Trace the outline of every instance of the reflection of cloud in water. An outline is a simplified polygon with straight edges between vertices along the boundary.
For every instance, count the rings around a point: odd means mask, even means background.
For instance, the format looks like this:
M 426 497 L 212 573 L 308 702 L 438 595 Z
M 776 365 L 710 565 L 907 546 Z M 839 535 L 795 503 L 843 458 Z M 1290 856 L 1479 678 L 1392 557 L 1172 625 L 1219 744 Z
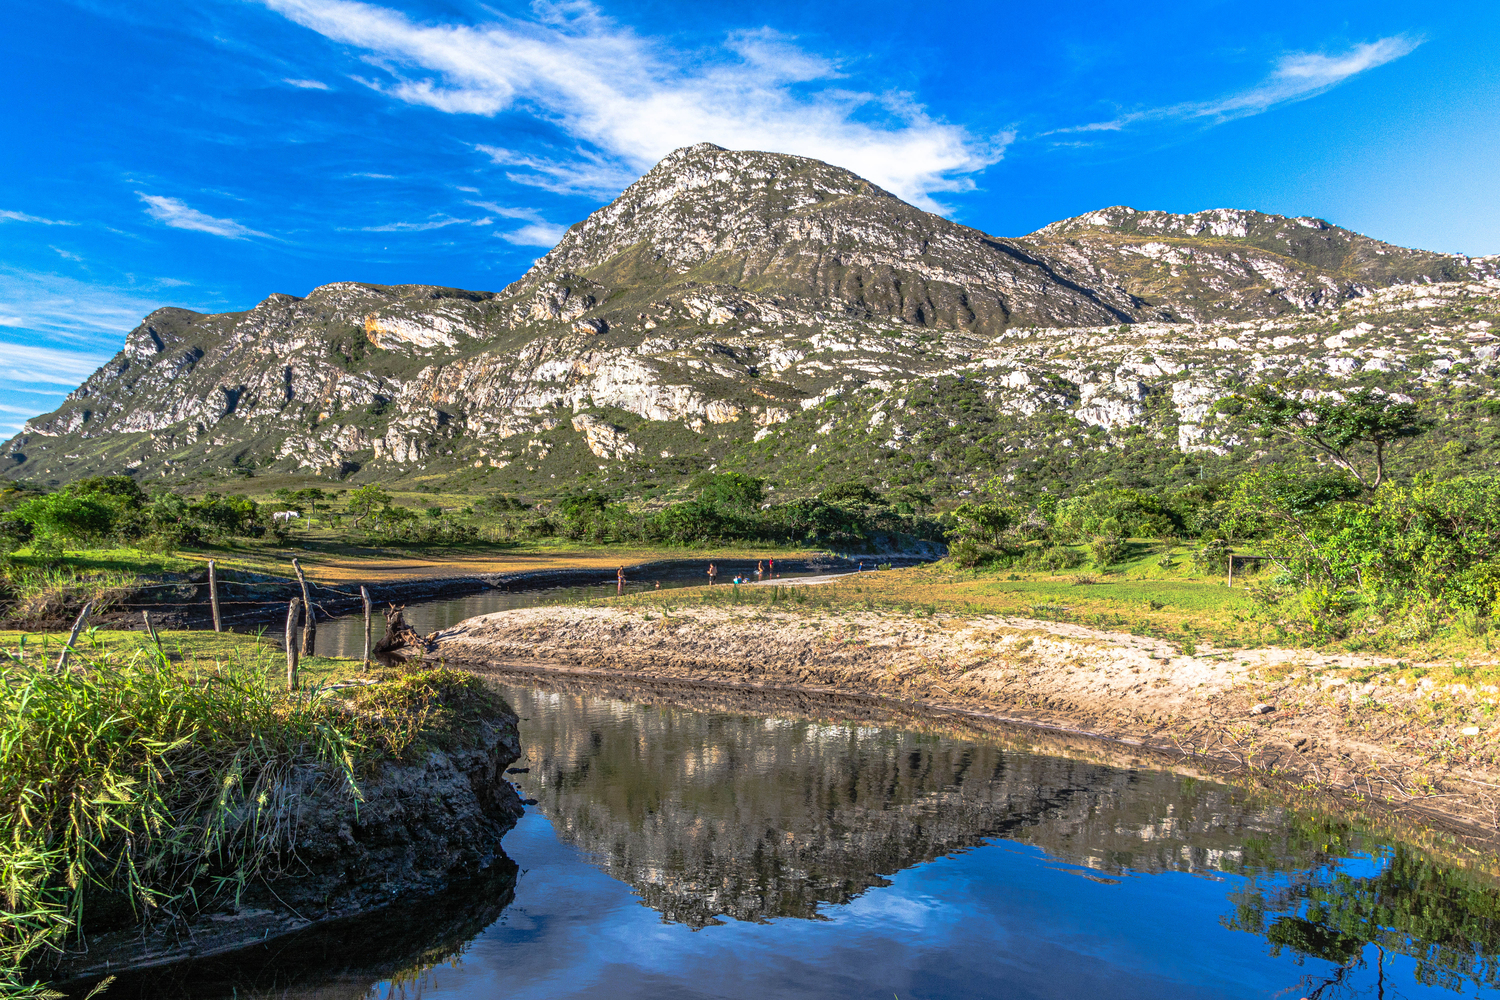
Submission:
M 828 915 L 836 923 L 845 925 L 872 924 L 884 927 L 897 926 L 915 931 L 932 929 L 934 925 L 952 923 L 962 918 L 953 905 L 925 895 L 907 896 L 890 893 L 861 895 Z

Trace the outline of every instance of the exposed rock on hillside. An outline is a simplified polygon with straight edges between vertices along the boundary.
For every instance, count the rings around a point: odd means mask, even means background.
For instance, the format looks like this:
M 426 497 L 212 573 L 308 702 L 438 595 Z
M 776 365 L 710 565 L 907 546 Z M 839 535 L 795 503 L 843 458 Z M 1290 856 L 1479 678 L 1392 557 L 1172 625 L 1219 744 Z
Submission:
M 674 152 L 618 198 L 577 225 L 523 277 L 499 293 L 335 282 L 300 298 L 274 294 L 249 312 L 209 315 L 161 308 L 128 335 L 122 352 L 0 450 L 0 475 L 55 483 L 90 473 L 127 472 L 161 481 L 266 469 L 386 481 L 450 475 L 482 487 L 568 482 L 584 476 L 666 481 L 717 462 L 758 471 L 792 468 L 803 483 L 902 466 L 904 479 L 940 478 L 945 487 L 985 479 L 1028 449 L 1108 449 L 1137 434 L 1188 450 L 1222 451 L 1236 439 L 1209 416 L 1209 405 L 1228 385 L 1315 371 L 1337 384 L 1374 382 L 1391 393 L 1488 393 L 1500 292 L 1497 262 L 1395 248 L 1318 221 L 1223 209 L 1183 216 L 1115 207 L 1053 224 L 1023 239 L 1000 239 L 918 210 L 846 170 L 804 158 L 700 145 Z

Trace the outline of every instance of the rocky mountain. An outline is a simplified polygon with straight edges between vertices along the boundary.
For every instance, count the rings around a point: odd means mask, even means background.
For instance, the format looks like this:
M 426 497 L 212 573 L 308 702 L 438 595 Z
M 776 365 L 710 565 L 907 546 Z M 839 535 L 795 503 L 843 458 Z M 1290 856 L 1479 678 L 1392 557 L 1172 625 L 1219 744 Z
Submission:
M 555 248 L 501 293 L 335 282 L 300 298 L 276 293 L 248 312 L 206 315 L 164 307 L 126 336 L 124 349 L 51 412 L 0 448 L 0 475 L 47 484 L 112 471 L 165 482 L 271 472 L 399 484 L 509 490 L 631 485 L 648 493 L 712 465 L 770 475 L 794 489 L 853 476 L 955 491 L 999 473 L 1061 478 L 1112 465 L 1180 469 L 1239 453 L 1236 432 L 1208 412 L 1228 385 L 1301 374 L 1438 401 L 1488 463 L 1490 443 L 1469 410 L 1495 392 L 1500 262 L 1393 247 L 1317 220 L 1224 209 L 1184 216 L 1114 207 L 1053 224 L 1023 238 L 998 238 L 916 209 L 850 172 L 811 159 L 701 145 L 675 151 L 612 202 L 571 228 Z

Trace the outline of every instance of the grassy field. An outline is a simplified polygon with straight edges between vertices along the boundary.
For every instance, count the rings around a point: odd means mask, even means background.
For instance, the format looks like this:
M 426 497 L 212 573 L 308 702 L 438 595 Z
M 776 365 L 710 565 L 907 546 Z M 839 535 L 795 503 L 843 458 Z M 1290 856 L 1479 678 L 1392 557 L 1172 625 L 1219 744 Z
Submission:
M 268 689 L 285 690 L 285 653 L 270 634 L 260 635 L 205 631 L 160 631 L 161 647 L 168 660 L 177 667 L 208 673 L 229 669 L 248 671 L 263 676 Z M 144 662 L 154 654 L 155 646 L 144 632 L 90 629 L 74 644 L 73 665 L 108 664 L 115 666 Z M 29 632 L 0 630 L 0 649 L 6 662 L 34 667 L 55 663 L 66 641 L 67 632 Z M 360 660 L 305 656 L 300 658 L 298 669 L 300 686 L 309 689 L 353 678 L 369 677 Z
M 1255 605 L 1243 583 L 1231 590 L 1222 576 L 1197 574 L 1180 558 L 1169 567 L 1161 567 L 1159 555 L 1142 556 L 1106 571 L 1082 569 L 1061 572 L 983 571 L 957 569 L 942 563 L 850 575 L 818 586 L 815 592 L 793 596 L 792 601 L 820 607 L 859 608 L 922 615 L 938 614 L 971 615 L 994 614 L 1054 620 L 1156 636 L 1201 639 L 1230 644 L 1255 641 L 1255 627 L 1245 620 Z M 763 587 L 725 588 L 699 593 L 697 600 L 767 602 L 772 600 L 767 587 Z M 611 602 L 670 602 L 681 598 L 675 592 L 602 599 Z

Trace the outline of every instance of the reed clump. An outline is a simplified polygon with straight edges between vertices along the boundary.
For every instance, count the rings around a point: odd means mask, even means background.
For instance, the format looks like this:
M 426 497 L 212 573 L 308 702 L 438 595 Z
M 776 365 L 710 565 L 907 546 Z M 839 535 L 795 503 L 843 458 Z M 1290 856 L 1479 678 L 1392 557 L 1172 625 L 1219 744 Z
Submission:
M 159 648 L 124 655 L 80 649 L 70 670 L 58 671 L 21 651 L 0 664 L 0 995 L 45 997 L 44 987 L 27 979 L 73 938 L 102 929 L 183 918 L 240 894 L 253 879 L 272 879 L 293 859 L 297 847 L 292 794 L 312 769 L 326 793 L 360 799 L 359 778 L 370 763 L 420 750 L 430 735 L 480 711 L 478 682 L 442 669 L 388 678 L 383 683 L 285 692 L 268 683 L 276 650 L 256 647 L 263 655 L 232 658 L 212 666 L 175 664 Z

